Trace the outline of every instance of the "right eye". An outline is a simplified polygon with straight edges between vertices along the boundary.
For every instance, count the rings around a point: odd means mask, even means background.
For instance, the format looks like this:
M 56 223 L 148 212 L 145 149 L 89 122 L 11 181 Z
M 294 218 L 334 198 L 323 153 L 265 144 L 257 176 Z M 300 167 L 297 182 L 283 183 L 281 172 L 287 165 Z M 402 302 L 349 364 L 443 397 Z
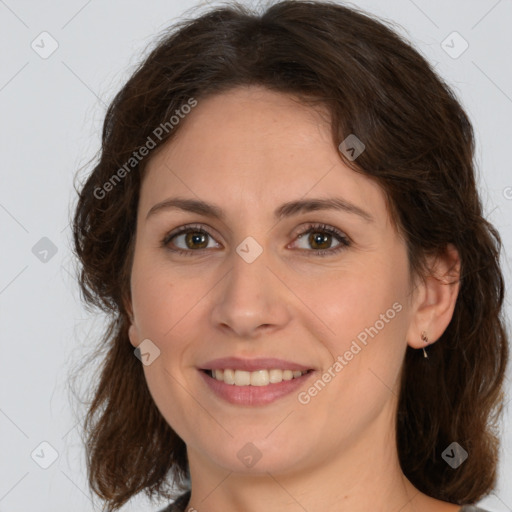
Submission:
M 208 237 L 212 238 L 212 236 L 199 225 L 188 225 L 182 227 L 167 234 L 162 241 L 161 245 L 171 251 L 179 254 L 190 255 L 194 252 L 201 251 L 208 248 Z M 184 235 L 183 242 L 185 247 L 176 246 L 179 248 L 174 248 L 170 247 L 170 242 L 178 239 Z M 176 245 L 174 241 L 172 245 Z

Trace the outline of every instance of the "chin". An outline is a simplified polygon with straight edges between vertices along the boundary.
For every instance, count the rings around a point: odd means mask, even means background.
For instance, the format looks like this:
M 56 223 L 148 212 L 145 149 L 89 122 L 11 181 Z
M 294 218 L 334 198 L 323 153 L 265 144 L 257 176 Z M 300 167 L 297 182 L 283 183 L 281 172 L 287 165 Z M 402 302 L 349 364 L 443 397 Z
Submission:
M 235 473 L 247 474 L 251 476 L 283 473 L 287 473 L 297 469 L 301 460 L 305 457 L 303 440 L 297 439 L 295 448 L 290 442 L 286 447 L 281 437 L 275 435 L 275 439 L 270 439 L 274 434 L 270 434 L 268 440 L 264 437 L 269 435 L 268 427 L 262 436 L 252 441 L 250 436 L 244 435 L 229 440 L 227 446 L 220 445 L 205 447 L 203 451 L 213 463 Z

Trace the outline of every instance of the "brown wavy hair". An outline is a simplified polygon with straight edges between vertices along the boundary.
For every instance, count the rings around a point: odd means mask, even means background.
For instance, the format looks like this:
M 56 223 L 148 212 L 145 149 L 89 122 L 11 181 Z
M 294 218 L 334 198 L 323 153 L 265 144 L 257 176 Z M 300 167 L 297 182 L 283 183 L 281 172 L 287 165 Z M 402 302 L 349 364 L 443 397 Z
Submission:
M 461 259 L 460 287 L 452 320 L 439 340 L 429 347 L 429 360 L 408 346 L 403 367 L 396 428 L 399 458 L 404 475 L 421 491 L 432 497 L 461 505 L 476 502 L 496 486 L 499 440 L 499 422 L 503 407 L 503 382 L 509 351 L 503 314 L 504 282 L 500 267 L 501 236 L 484 217 L 475 181 L 473 127 L 453 92 L 421 55 L 386 21 L 337 3 L 294 0 L 269 4 L 261 14 L 235 2 L 214 8 L 201 15 L 180 21 L 165 31 L 110 104 L 105 117 L 99 158 L 79 190 L 73 221 L 73 248 L 79 262 L 79 283 L 83 302 L 107 313 L 109 321 L 97 351 L 99 378 L 93 390 L 84 423 L 89 486 L 107 503 L 109 511 L 116 510 L 136 494 L 173 498 L 190 485 L 185 445 L 161 415 L 149 393 L 141 365 L 127 336 L 130 323 L 130 278 L 140 186 L 145 167 L 160 146 L 171 140 L 180 128 L 180 123 L 163 136 L 155 148 L 105 194 L 105 185 L 160 126 L 193 97 L 198 101 L 243 85 L 257 85 L 298 98 L 303 104 L 323 106 L 329 110 L 335 148 L 351 132 L 364 142 L 367 149 L 353 162 L 340 153 L 343 163 L 376 181 L 385 193 L 392 222 L 406 242 L 411 272 L 419 278 L 429 275 L 425 257 L 443 253 L 450 242 L 457 248 Z M 470 454 L 459 468 L 453 470 L 440 455 L 455 440 Z

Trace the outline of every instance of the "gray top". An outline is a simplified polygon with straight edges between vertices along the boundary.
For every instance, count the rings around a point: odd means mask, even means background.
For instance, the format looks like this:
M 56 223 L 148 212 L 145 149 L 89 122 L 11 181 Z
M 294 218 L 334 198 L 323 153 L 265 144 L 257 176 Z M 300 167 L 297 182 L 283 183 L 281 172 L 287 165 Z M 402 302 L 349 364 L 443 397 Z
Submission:
M 190 490 L 177 498 L 175 502 L 172 503 L 165 508 L 158 512 L 187 512 L 185 508 L 189 502 L 190 496 Z M 459 512 L 490 512 L 486 510 L 478 507 L 474 505 L 463 505 Z

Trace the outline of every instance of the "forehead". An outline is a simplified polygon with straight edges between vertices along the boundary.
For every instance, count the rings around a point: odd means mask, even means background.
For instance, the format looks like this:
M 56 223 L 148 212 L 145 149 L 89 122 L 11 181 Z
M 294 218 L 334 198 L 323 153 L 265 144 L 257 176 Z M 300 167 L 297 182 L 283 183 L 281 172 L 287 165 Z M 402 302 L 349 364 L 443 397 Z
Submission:
M 311 197 L 342 197 L 359 206 L 378 218 L 385 214 L 384 193 L 374 181 L 362 174 L 355 172 L 343 163 L 332 139 L 328 113 L 301 104 L 289 96 L 257 87 L 243 87 L 199 101 L 197 105 L 183 120 L 174 138 L 161 148 L 148 164 L 142 187 L 140 203 L 141 213 L 145 215 L 154 204 L 171 196 L 188 197 L 221 205 L 228 214 L 237 216 L 264 211 L 273 214 L 276 206 L 288 201 Z

